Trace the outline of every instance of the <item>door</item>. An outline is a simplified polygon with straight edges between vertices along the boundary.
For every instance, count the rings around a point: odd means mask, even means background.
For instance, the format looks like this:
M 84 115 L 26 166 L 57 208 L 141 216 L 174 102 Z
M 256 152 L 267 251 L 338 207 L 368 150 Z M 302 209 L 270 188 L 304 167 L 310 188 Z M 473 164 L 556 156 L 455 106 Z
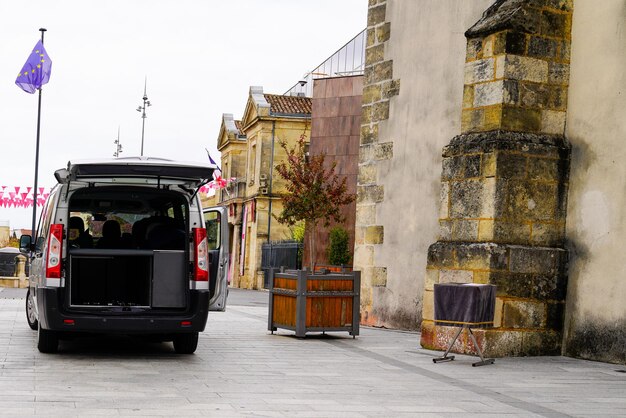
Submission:
M 207 234 L 208 248 L 210 267 L 209 283 L 210 295 L 210 310 L 215 311 L 225 311 L 228 293 L 228 278 L 230 262 L 229 255 L 230 244 L 228 230 L 228 220 L 226 208 L 222 207 L 212 207 L 203 210 L 203 212 Z
M 54 172 L 58 182 L 63 184 L 72 181 L 94 182 L 99 181 L 107 182 L 112 180 L 118 183 L 122 178 L 129 182 L 139 182 L 144 184 L 150 179 L 158 184 L 165 182 L 183 183 L 190 188 L 195 188 L 200 186 L 210 179 L 216 166 L 212 164 L 188 163 L 152 157 L 125 157 L 105 160 L 93 160 L 69 161 L 67 169 L 61 169 Z
M 51 192 L 45 204 L 42 212 L 39 218 L 37 229 L 34 233 L 33 238 L 35 246 L 34 250 L 30 255 L 29 282 L 29 297 L 32 298 L 30 302 L 35 314 L 34 319 L 39 320 L 39 315 L 37 298 L 38 294 L 37 290 L 46 286 L 45 267 L 47 260 L 47 241 L 49 237 L 49 231 L 56 205 L 58 193 L 58 188 L 55 187 Z

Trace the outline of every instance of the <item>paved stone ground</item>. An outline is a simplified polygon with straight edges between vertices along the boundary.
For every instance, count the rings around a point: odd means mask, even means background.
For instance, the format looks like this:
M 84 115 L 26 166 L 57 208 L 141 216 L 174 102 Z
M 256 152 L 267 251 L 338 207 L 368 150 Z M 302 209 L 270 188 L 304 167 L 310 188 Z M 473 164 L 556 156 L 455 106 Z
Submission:
M 418 334 L 366 328 L 361 328 L 361 336 L 354 340 L 345 333 L 296 339 L 288 330 L 271 336 L 267 329 L 266 293 L 232 289 L 226 313 L 211 313 L 196 355 L 175 355 L 171 344 L 119 338 L 93 338 L 62 342 L 59 355 L 41 355 L 35 347 L 35 333 L 28 328 L 25 320 L 23 290 L 3 289 L 0 293 L 0 415 L 5 416 L 198 416 L 233 417 L 255 416 L 288 417 L 503 417 L 626 416 L 626 372 L 626 367 L 560 357 L 516 358 L 497 359 L 495 365 L 472 368 L 473 357 L 459 356 L 454 362 L 433 364 L 432 358 L 440 354 L 418 348 Z

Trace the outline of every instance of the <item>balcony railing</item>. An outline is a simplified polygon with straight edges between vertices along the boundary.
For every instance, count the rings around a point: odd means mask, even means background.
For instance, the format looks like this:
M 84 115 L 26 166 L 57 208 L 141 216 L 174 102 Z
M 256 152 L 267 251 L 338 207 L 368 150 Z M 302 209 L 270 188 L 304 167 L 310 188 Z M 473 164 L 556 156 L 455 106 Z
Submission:
M 237 180 L 232 182 L 228 184 L 226 188 L 220 190 L 221 195 L 220 196 L 220 203 L 233 199 L 237 198 L 241 198 L 245 197 L 246 191 L 246 182 L 245 178 L 238 178 Z
M 284 95 L 312 97 L 313 83 L 313 79 L 345 76 L 352 75 L 363 75 L 365 63 L 366 31 L 364 30 L 357 35 L 317 67 L 304 75 L 302 79 L 293 85 Z

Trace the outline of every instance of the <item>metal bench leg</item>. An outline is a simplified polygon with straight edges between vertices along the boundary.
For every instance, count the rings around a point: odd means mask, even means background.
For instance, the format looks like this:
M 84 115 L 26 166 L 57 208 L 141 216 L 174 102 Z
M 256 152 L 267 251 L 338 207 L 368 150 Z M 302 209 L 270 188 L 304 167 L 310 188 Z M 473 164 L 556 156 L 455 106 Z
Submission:
M 494 364 L 495 359 L 487 359 L 485 360 L 481 349 L 477 342 L 477 341 L 471 329 L 472 328 L 468 328 L 469 333 L 474 345 L 476 348 L 481 361 L 479 362 L 472 363 L 472 366 L 475 367 L 492 364 Z
M 459 327 L 459 329 L 455 336 L 449 345 L 447 349 L 442 357 L 434 358 L 433 361 L 435 363 L 441 362 L 450 361 L 454 360 L 455 356 L 448 356 L 448 355 L 452 348 L 454 344 L 458 338 L 464 327 Z

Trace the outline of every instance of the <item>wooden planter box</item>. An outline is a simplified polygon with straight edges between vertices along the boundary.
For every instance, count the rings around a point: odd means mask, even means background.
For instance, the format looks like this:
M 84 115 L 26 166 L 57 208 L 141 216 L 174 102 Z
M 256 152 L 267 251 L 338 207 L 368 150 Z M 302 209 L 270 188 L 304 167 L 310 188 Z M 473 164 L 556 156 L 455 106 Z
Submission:
M 280 328 L 295 331 L 297 337 L 304 338 L 307 332 L 347 331 L 354 338 L 359 334 L 360 306 L 360 272 L 321 274 L 300 270 L 293 270 L 286 272 L 279 272 L 271 268 L 269 280 L 269 301 L 268 330 L 273 332 Z

